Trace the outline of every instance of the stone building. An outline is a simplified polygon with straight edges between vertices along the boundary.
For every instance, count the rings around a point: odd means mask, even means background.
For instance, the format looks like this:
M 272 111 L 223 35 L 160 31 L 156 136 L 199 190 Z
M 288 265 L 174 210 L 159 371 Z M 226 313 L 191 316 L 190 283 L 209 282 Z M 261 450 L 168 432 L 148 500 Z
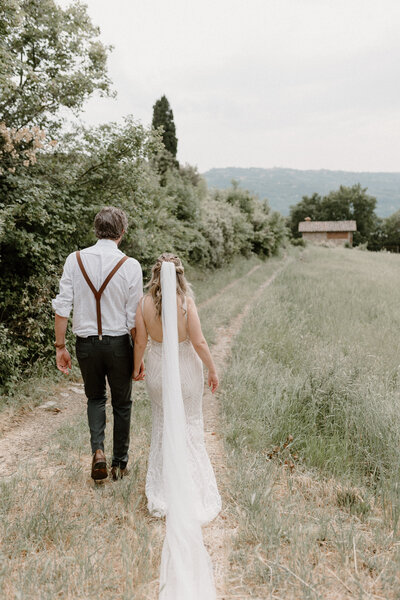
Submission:
M 303 239 L 318 244 L 329 242 L 335 245 L 343 245 L 347 242 L 352 246 L 353 238 L 353 232 L 357 230 L 356 221 L 352 220 L 344 221 L 313 221 L 309 218 L 306 218 L 305 221 L 300 222 L 298 226 L 298 230 L 302 235 Z

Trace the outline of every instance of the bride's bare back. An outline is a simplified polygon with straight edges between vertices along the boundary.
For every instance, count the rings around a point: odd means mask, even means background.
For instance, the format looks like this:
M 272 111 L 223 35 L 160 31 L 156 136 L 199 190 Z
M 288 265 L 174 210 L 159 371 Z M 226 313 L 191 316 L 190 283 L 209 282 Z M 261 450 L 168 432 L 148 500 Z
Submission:
M 177 295 L 177 308 L 178 338 L 179 342 L 190 341 L 194 349 L 208 370 L 208 384 L 214 394 L 218 386 L 218 378 L 208 345 L 203 334 L 200 321 L 195 303 L 192 297 L 186 295 L 186 312 L 182 301 L 181 296 Z M 148 336 L 157 343 L 161 343 L 163 338 L 162 329 L 162 322 L 156 311 L 152 296 L 146 295 L 138 304 L 136 316 L 136 334 L 134 344 L 134 369 L 133 378 L 137 381 L 141 378 L 140 374 L 140 370 L 144 354 L 148 339 Z
M 162 327 L 162 323 L 161 319 L 156 312 L 153 300 L 151 296 L 145 296 L 143 299 L 143 308 L 142 315 L 147 332 L 154 341 L 161 343 L 163 338 Z M 189 337 L 187 318 L 187 308 L 184 308 L 181 297 L 177 294 L 177 312 L 178 334 L 178 338 L 179 342 L 183 341 Z

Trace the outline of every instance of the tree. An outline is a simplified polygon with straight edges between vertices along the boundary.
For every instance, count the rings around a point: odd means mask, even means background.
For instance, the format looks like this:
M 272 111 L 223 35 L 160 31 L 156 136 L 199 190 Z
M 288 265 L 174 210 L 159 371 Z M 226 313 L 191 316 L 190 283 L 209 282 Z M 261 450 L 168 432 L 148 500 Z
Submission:
M 153 107 L 153 115 L 152 124 L 153 128 L 163 127 L 162 138 L 166 151 L 176 160 L 178 141 L 176 135 L 176 130 L 173 113 L 168 100 L 164 94 L 159 100 L 157 100 Z
M 352 211 L 351 198 L 349 193 L 349 188 L 345 188 L 341 185 L 338 191 L 332 191 L 321 199 L 319 220 L 326 221 L 333 221 L 350 220 L 353 218 Z
M 384 221 L 382 229 L 383 229 L 383 247 L 391 251 L 400 252 L 400 209 L 386 219 Z
M 375 208 L 377 199 L 367 194 L 367 188 L 362 188 L 359 183 L 350 187 L 340 186 L 339 190 L 331 192 L 322 199 L 320 220 L 355 220 L 357 224 L 357 230 L 354 234 L 353 238 L 355 246 L 361 243 L 368 242 L 370 235 L 373 231 L 376 219 Z
M 7 85 L 13 69 L 12 60 L 12 55 L 7 45 L 7 33 L 16 27 L 19 21 L 20 17 L 18 13 L 18 7 L 17 0 L 2 0 L 0 7 L 0 90 L 4 90 Z
M 97 89 L 103 94 L 110 94 L 110 82 L 106 70 L 107 53 L 110 48 L 103 45 L 98 39 L 99 29 L 92 25 L 86 10 L 86 6 L 76 2 L 63 11 L 53 0 L 3 0 L 0 6 L 0 32 L 1 36 L 0 51 L 0 120 L 9 128 L 19 129 L 34 125 L 44 128 L 54 127 L 60 124 L 60 120 L 57 116 L 60 107 L 67 107 L 76 113 L 81 109 L 85 100 Z
M 376 229 L 377 219 L 375 212 L 376 202 L 377 199 L 367 194 L 367 188 L 362 188 L 359 183 L 350 187 L 340 186 L 339 190 L 332 191 L 324 197 L 314 194 L 310 197 L 304 196 L 300 202 L 290 208 L 289 226 L 294 237 L 298 237 L 298 223 L 308 217 L 314 220 L 328 221 L 351 220 L 355 220 L 357 224 L 357 230 L 353 237 L 355 245 L 369 241 L 370 237 Z
M 10 194 L 16 183 L 10 180 L 9 175 L 18 174 L 18 169 L 33 166 L 37 160 L 37 153 L 53 146 L 56 142 L 49 137 L 44 128 L 54 130 L 61 126 L 60 107 L 69 107 L 75 114 L 81 109 L 84 101 L 97 89 L 103 94 L 110 94 L 110 83 L 106 70 L 107 47 L 98 40 L 99 30 L 93 26 L 86 12 L 86 7 L 78 2 L 63 10 L 52 0 L 3 0 L 0 4 L 0 198 L 3 206 L 12 202 Z
M 320 220 L 322 199 L 320 195 L 315 193 L 310 197 L 304 195 L 300 202 L 290 207 L 290 215 L 288 221 L 288 225 L 291 231 L 293 237 L 301 237 L 301 235 L 298 231 L 298 226 L 299 222 L 303 221 L 308 217 L 314 220 Z
M 360 183 L 347 189 L 350 196 L 352 207 L 352 218 L 357 222 L 357 230 L 354 234 L 353 239 L 355 244 L 369 242 L 370 237 L 376 228 L 378 218 L 375 211 L 377 201 L 376 198 L 367 194 L 367 188 L 361 188 Z
M 245 254 L 251 251 L 261 256 L 268 256 L 276 253 L 279 247 L 283 245 L 287 236 L 287 231 L 284 218 L 278 212 L 271 212 L 268 201 L 265 199 L 260 201 L 258 197 L 247 190 L 241 188 L 238 181 L 232 180 L 232 187 L 227 189 L 223 194 L 224 205 L 229 204 L 239 211 L 243 224 L 241 230 L 243 241 L 241 252 Z M 220 193 L 216 191 L 216 198 L 221 198 Z

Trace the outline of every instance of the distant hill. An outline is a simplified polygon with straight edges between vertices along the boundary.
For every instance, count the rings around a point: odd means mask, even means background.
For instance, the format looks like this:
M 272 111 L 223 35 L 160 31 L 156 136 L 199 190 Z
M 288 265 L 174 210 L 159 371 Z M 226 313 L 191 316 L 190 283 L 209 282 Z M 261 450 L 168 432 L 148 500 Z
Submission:
M 269 169 L 257 168 L 237 168 L 229 167 L 211 169 L 203 174 L 209 186 L 223 189 L 230 187 L 232 179 L 239 181 L 241 187 L 255 193 L 261 198 L 268 198 L 271 208 L 280 212 L 284 215 L 288 215 L 290 206 L 300 201 L 303 195 L 310 195 L 315 192 L 324 195 L 333 190 L 338 189 L 340 185 L 350 186 L 359 183 L 364 187 L 368 188 L 368 193 L 377 198 L 377 214 L 382 217 L 387 217 L 400 208 L 400 173 L 331 171 L 332 170 L 299 170 L 283 168 L 273 168 Z

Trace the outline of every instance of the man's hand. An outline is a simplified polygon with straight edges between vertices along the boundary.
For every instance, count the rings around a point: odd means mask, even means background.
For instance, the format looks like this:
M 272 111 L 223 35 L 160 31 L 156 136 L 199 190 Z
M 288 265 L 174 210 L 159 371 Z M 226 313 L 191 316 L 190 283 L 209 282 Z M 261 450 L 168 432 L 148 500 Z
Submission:
M 57 368 L 63 373 L 68 375 L 69 371 L 72 367 L 70 355 L 68 351 L 65 347 L 63 348 L 56 348 L 56 360 Z
M 136 381 L 144 380 L 145 376 L 145 371 L 144 362 L 142 359 L 139 370 L 135 368 L 133 372 L 132 378 L 135 382 Z

